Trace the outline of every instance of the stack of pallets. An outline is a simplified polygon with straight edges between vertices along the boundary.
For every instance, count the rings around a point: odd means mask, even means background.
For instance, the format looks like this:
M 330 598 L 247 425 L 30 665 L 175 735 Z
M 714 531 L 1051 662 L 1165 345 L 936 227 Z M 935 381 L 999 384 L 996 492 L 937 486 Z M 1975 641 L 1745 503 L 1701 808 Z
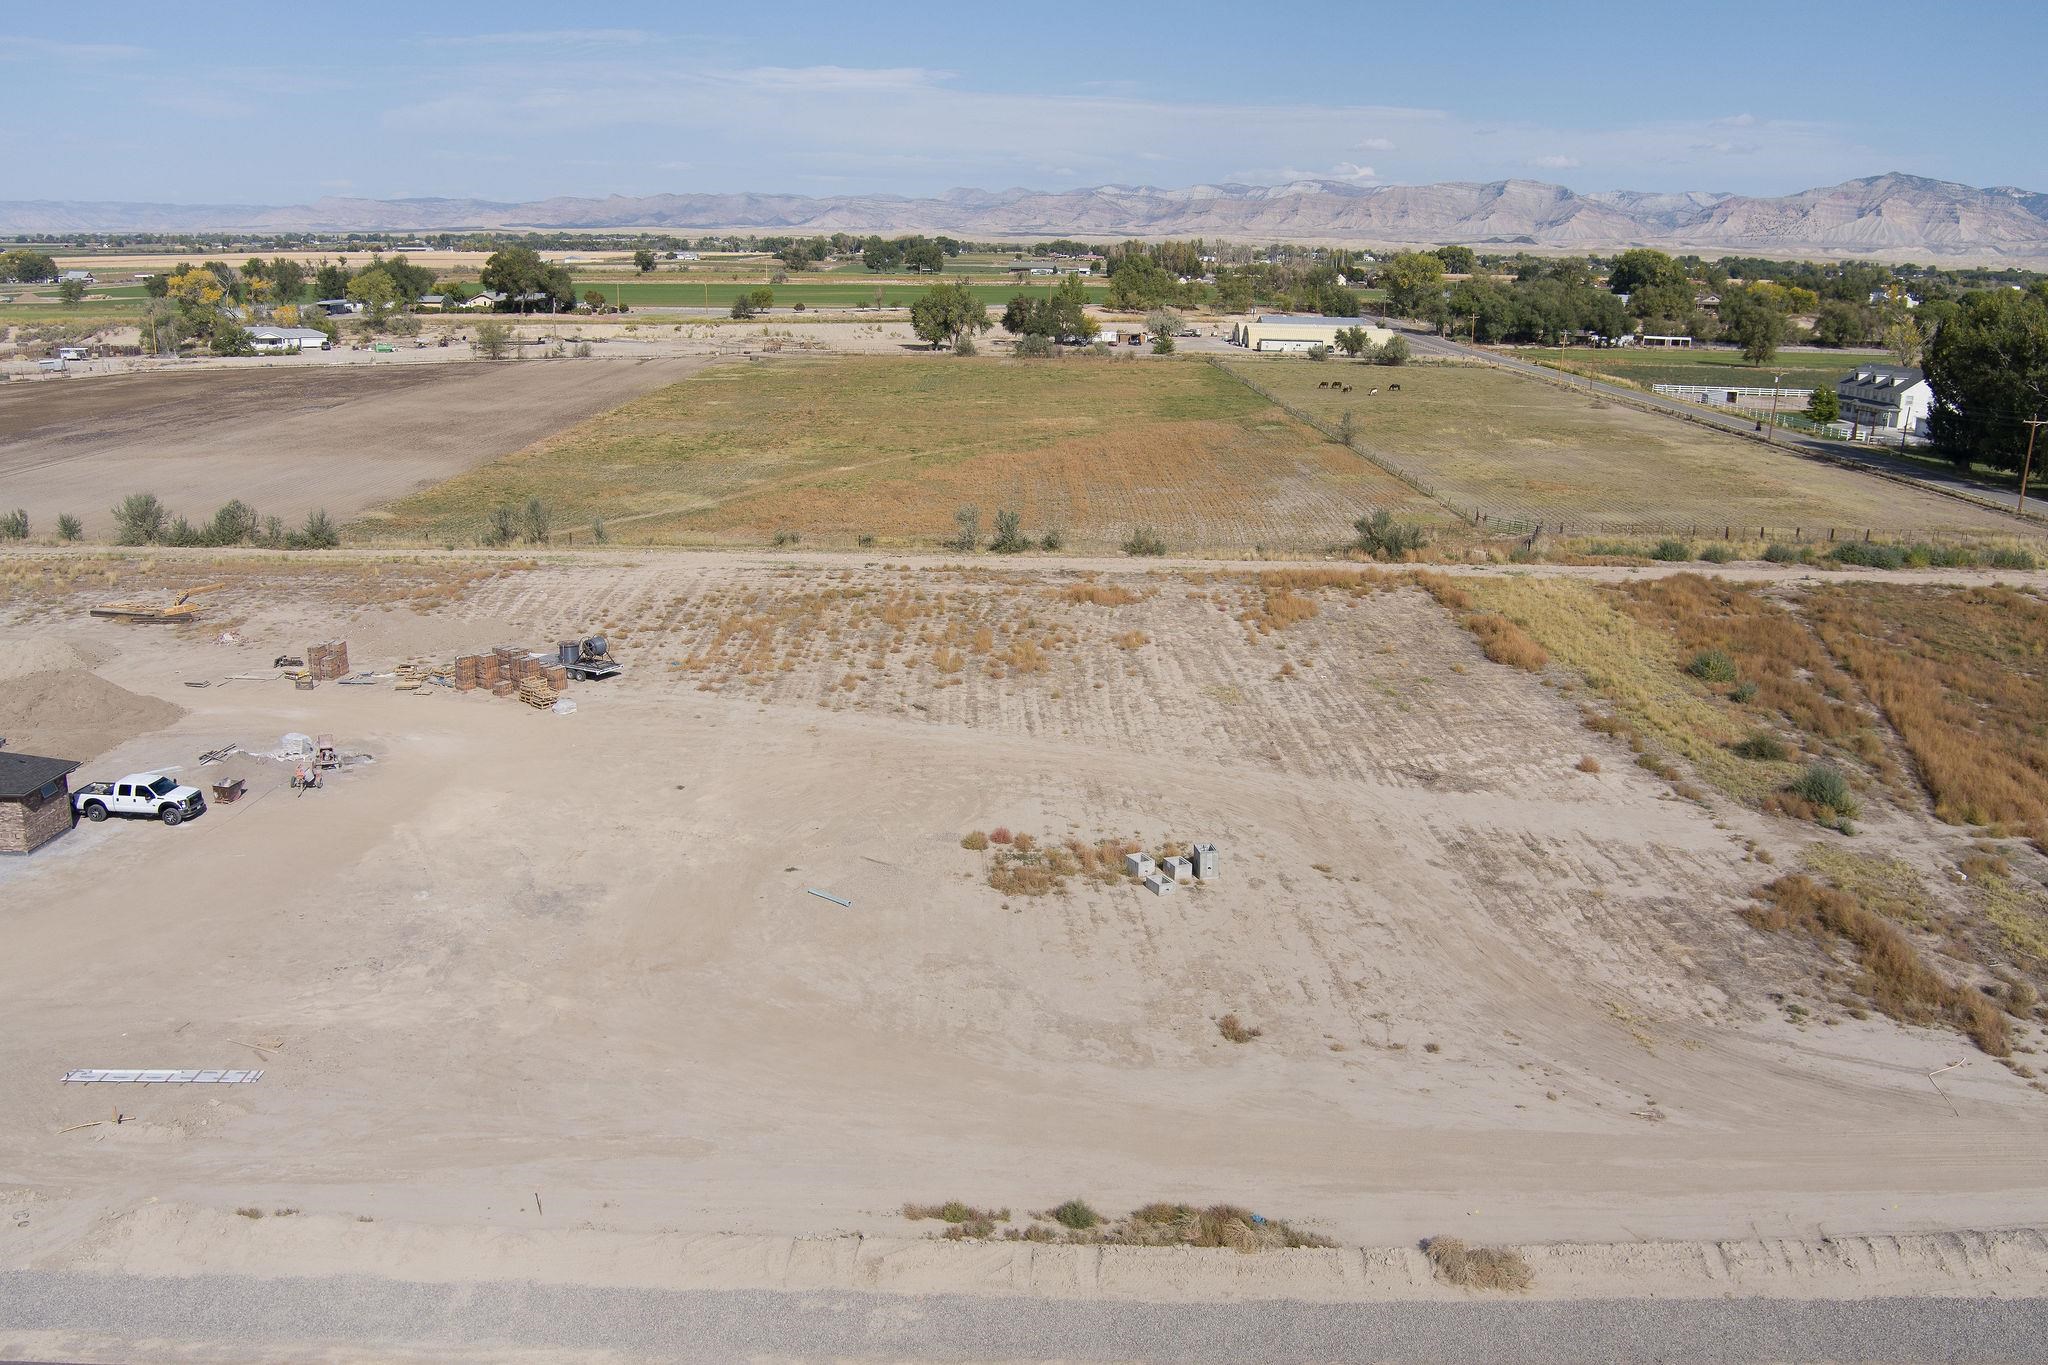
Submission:
M 555 694 L 543 677 L 535 675 L 528 677 L 518 684 L 518 695 L 520 700 L 539 709 L 548 709 L 554 704 Z

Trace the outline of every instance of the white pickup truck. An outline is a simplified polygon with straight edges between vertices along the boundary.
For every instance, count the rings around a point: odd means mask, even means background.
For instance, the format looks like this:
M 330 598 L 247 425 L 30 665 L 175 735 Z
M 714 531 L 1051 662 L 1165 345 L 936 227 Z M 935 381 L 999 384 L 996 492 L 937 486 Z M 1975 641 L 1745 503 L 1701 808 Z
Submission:
M 110 814 L 137 815 L 159 819 L 167 826 L 174 826 L 203 813 L 206 808 L 202 793 L 194 788 L 180 785 L 167 775 L 139 772 L 112 782 L 91 782 L 72 792 L 74 809 L 86 819 L 96 822 L 105 820 Z

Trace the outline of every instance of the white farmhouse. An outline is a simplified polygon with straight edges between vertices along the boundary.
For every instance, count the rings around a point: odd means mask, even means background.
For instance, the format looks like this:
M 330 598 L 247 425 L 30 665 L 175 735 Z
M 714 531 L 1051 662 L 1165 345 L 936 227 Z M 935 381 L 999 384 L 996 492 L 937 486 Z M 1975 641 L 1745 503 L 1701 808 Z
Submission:
M 1836 389 L 1840 410 L 1839 420 L 1861 430 L 1890 430 L 1925 436 L 1933 393 L 1921 369 L 1887 365 L 1866 365 L 1837 382 Z

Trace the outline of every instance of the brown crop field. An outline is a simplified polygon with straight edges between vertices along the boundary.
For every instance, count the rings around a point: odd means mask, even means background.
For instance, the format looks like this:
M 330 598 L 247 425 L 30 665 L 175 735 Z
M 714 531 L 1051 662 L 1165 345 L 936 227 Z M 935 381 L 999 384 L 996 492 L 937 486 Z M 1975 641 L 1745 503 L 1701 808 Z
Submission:
M 946 356 L 766 362 L 711 370 L 586 422 L 574 430 L 393 504 L 378 525 L 411 537 L 471 540 L 494 506 L 546 499 L 558 528 L 583 528 L 602 518 L 612 539 L 627 543 L 761 544 L 782 533 L 804 543 L 934 545 L 953 534 L 955 510 L 973 504 L 988 535 L 998 510 L 1014 509 L 1033 540 L 1057 530 L 1071 549 L 1112 550 L 1138 527 L 1153 527 L 1173 552 L 1323 549 L 1349 538 L 1352 521 L 1380 506 L 1411 520 L 1444 520 L 1435 504 L 1217 372 L 1193 361 L 1000 362 Z
M 1287 360 L 1232 360 L 1232 369 L 1318 419 L 1336 424 L 1349 412 L 1359 446 L 1385 456 L 1438 489 L 1455 506 L 1589 534 L 1651 528 L 1705 534 L 1765 527 L 1788 540 L 1795 529 L 1824 534 L 1831 527 L 1855 532 L 2012 534 L 2015 524 L 1994 512 L 1789 453 L 1773 452 L 1744 439 L 1571 392 L 1501 370 L 1418 364 L 1396 369 Z M 1316 386 L 1334 379 L 1350 385 L 1352 393 Z
M 110 508 L 128 493 L 153 492 L 175 511 L 201 522 L 232 498 L 293 521 L 319 507 L 342 519 L 524 445 L 680 376 L 702 362 L 666 359 L 343 367 L 309 363 L 245 368 L 219 367 L 0 386 L 0 485 L 7 507 L 27 510 L 34 531 L 47 532 L 66 513 L 80 517 L 88 537 L 111 532 Z

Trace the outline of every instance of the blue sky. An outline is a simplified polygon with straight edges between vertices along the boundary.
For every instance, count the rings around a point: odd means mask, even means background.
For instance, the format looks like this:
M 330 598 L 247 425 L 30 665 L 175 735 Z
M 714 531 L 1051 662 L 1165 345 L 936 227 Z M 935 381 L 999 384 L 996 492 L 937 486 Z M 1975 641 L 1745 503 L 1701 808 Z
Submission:
M 1059 9 L 818 4 L 501 3 L 0 6 L 0 198 L 285 203 L 327 195 L 529 197 L 666 192 L 935 193 L 944 189 L 1345 179 L 1364 184 L 1535 177 L 1582 189 L 1789 191 L 1887 171 L 2048 191 L 2048 101 L 2039 67 L 2048 49 L 2048 3 L 1589 2 L 1101 5 Z

